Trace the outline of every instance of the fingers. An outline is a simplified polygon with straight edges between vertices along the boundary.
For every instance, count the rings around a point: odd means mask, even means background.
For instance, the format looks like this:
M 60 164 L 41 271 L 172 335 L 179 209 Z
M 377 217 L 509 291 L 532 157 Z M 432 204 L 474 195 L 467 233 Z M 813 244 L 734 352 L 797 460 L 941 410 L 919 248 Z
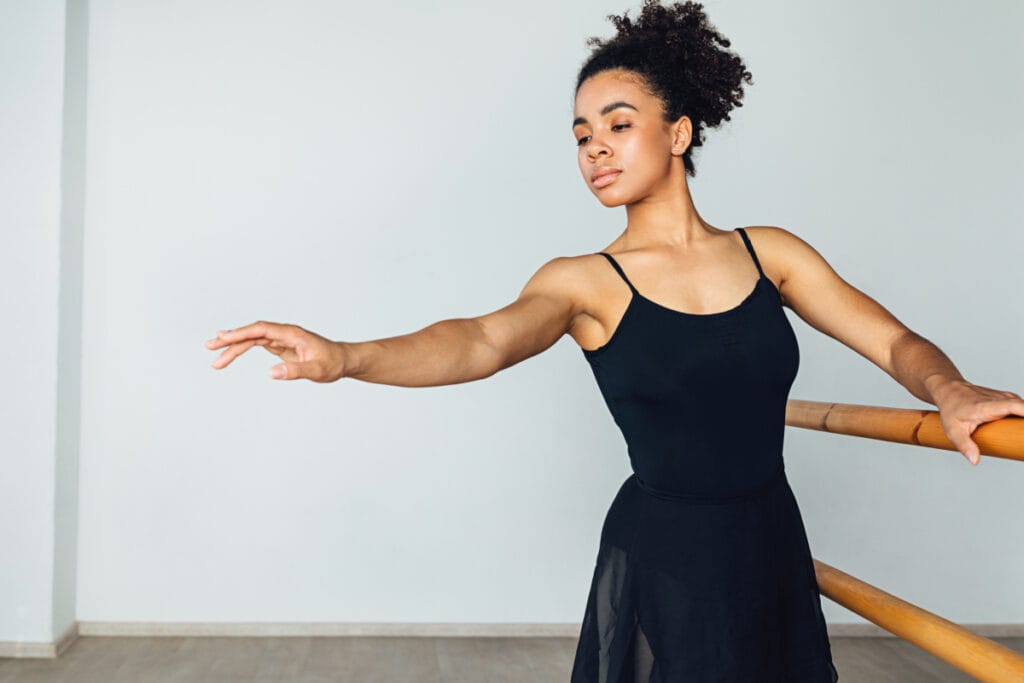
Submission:
M 258 321 L 249 325 L 234 329 L 219 331 L 217 337 L 206 342 L 208 348 L 215 349 L 226 344 L 236 343 L 250 339 L 259 338 L 275 341 L 291 340 L 294 335 L 295 326 L 286 324 L 275 323 L 264 321 Z
M 1006 416 L 1013 415 L 1024 417 L 1024 400 L 1012 392 L 998 391 L 1002 395 L 1011 394 L 1005 401 L 996 401 L 986 405 L 990 412 L 979 421 L 983 423 L 1002 418 Z M 961 439 L 961 443 L 955 445 L 974 466 L 980 462 L 980 449 L 970 435 L 973 433 L 974 427 L 969 427 L 966 422 Z
M 210 366 L 216 369 L 220 369 L 227 366 L 236 358 L 250 348 L 260 343 L 261 340 L 251 340 L 241 343 L 232 345 L 223 352 Z
M 1024 417 L 1024 399 L 1020 399 L 1019 395 L 1006 401 L 1004 408 L 1004 415 L 1010 415 L 1010 414 Z
M 318 371 L 318 367 L 316 363 L 307 361 L 299 361 L 295 362 L 288 362 L 279 364 L 271 368 L 270 374 L 273 379 L 289 380 L 302 379 L 308 379 L 318 382 L 323 382 L 322 373 Z
M 302 373 L 299 367 L 300 363 L 282 363 L 271 368 L 270 374 L 273 379 L 292 380 L 302 377 Z
M 971 439 L 967 437 L 966 441 L 967 445 L 965 455 L 972 465 L 977 465 L 980 461 L 980 450 L 976 443 Z
M 1024 400 L 1014 397 L 1008 397 L 1001 400 L 993 400 L 978 404 L 974 406 L 975 410 L 973 417 L 978 423 L 985 423 L 1009 416 L 1017 416 L 1024 417 Z M 1001 394 L 1006 392 L 998 392 Z
M 972 465 L 977 465 L 980 461 L 980 449 L 971 437 L 972 429 L 966 425 L 962 426 L 960 437 L 955 445 L 960 452 L 970 461 Z
M 213 350 L 219 348 L 224 345 L 228 343 L 222 337 L 225 331 L 219 331 L 217 336 L 214 338 L 206 341 L 205 344 L 207 348 Z
M 213 350 L 227 346 L 221 356 L 210 365 L 217 370 L 225 367 L 240 355 L 255 345 L 267 346 L 275 342 L 283 342 L 280 347 L 288 347 L 294 345 L 294 326 L 263 321 L 259 321 L 237 329 L 219 331 L 217 337 L 206 341 L 205 345 L 208 349 Z

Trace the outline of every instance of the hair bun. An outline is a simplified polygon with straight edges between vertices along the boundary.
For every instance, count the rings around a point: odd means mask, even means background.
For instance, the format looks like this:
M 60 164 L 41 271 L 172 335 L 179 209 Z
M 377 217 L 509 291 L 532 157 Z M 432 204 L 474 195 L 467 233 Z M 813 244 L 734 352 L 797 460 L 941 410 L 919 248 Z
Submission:
M 640 73 L 652 94 L 664 101 L 666 121 L 675 121 L 686 114 L 693 123 L 692 141 L 683 156 L 686 172 L 691 176 L 697 175 L 691 156 L 693 148 L 703 146 L 704 127 L 717 127 L 724 121 L 730 120 L 729 111 L 742 105 L 744 83 L 753 84 L 752 75 L 738 55 L 725 49 L 732 43 L 710 23 L 701 3 L 691 1 L 662 6 L 658 0 L 644 0 L 639 16 L 635 21 L 628 16 L 628 10 L 621 15 L 607 15 L 618 31 L 610 40 L 590 36 L 585 44 L 595 47 L 578 74 L 576 89 L 590 76 L 609 69 L 624 69 Z

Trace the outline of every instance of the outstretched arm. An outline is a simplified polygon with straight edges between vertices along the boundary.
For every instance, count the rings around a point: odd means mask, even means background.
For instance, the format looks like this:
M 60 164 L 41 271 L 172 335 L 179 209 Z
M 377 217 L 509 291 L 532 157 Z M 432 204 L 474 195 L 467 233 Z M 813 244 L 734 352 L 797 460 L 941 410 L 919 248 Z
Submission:
M 414 333 L 362 342 L 331 341 L 296 325 L 260 321 L 240 328 L 223 332 L 206 344 L 209 349 L 227 347 L 211 367 L 222 369 L 251 347 L 262 346 L 285 361 L 272 368 L 276 379 L 308 379 L 319 382 L 331 382 L 347 377 L 369 382 L 411 387 L 446 385 L 482 379 L 538 353 L 553 345 L 571 326 L 580 308 L 573 293 L 573 259 L 559 257 L 545 263 L 528 281 L 516 301 L 494 312 L 477 317 L 441 320 Z

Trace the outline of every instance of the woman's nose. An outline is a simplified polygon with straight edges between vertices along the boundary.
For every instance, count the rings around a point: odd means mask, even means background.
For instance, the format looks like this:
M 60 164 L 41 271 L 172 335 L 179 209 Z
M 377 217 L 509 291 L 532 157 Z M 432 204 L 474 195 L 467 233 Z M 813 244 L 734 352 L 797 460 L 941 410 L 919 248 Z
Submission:
M 607 146 L 602 143 L 598 142 L 599 143 L 592 143 L 588 148 L 588 156 L 593 159 L 597 157 L 601 153 L 607 153 Z

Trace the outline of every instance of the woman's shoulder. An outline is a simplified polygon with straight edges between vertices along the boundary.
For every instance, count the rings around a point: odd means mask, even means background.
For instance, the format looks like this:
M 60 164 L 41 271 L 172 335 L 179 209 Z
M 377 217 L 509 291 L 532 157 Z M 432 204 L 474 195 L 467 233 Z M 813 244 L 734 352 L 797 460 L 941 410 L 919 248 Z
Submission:
M 791 250 L 795 248 L 799 248 L 801 244 L 807 244 L 798 235 L 786 228 L 774 225 L 744 226 L 744 231 L 755 247 L 762 243 L 768 248 L 774 250 Z
M 817 278 L 823 282 L 835 275 L 835 271 L 822 254 L 803 238 L 790 230 L 779 226 L 749 226 L 746 231 L 753 247 L 764 269 L 771 272 L 771 276 L 777 283 L 784 305 L 792 307 L 788 290 L 794 278 L 805 279 Z
M 600 311 L 607 307 L 607 301 L 617 295 L 619 286 L 618 277 L 605 258 L 597 251 L 571 255 L 555 256 L 546 261 L 532 276 L 524 289 L 524 293 L 528 290 L 565 303 L 573 309 L 575 319 L 579 316 L 594 318 L 601 318 Z
M 775 269 L 785 271 L 788 264 L 813 248 L 804 240 L 789 229 L 773 225 L 758 225 L 754 226 L 745 226 L 744 231 L 748 237 L 763 266 L 770 264 L 774 265 Z
M 528 284 L 537 291 L 570 298 L 579 304 L 585 303 L 592 295 L 594 277 L 599 268 L 596 262 L 605 260 L 598 252 L 589 252 L 580 254 L 556 256 L 550 258 L 540 266 L 532 276 Z
M 600 254 L 609 250 L 603 248 L 602 250 L 571 255 L 556 256 L 549 259 L 541 268 L 549 273 L 552 278 L 570 284 L 584 284 L 591 279 L 596 264 L 605 262 L 606 258 Z

